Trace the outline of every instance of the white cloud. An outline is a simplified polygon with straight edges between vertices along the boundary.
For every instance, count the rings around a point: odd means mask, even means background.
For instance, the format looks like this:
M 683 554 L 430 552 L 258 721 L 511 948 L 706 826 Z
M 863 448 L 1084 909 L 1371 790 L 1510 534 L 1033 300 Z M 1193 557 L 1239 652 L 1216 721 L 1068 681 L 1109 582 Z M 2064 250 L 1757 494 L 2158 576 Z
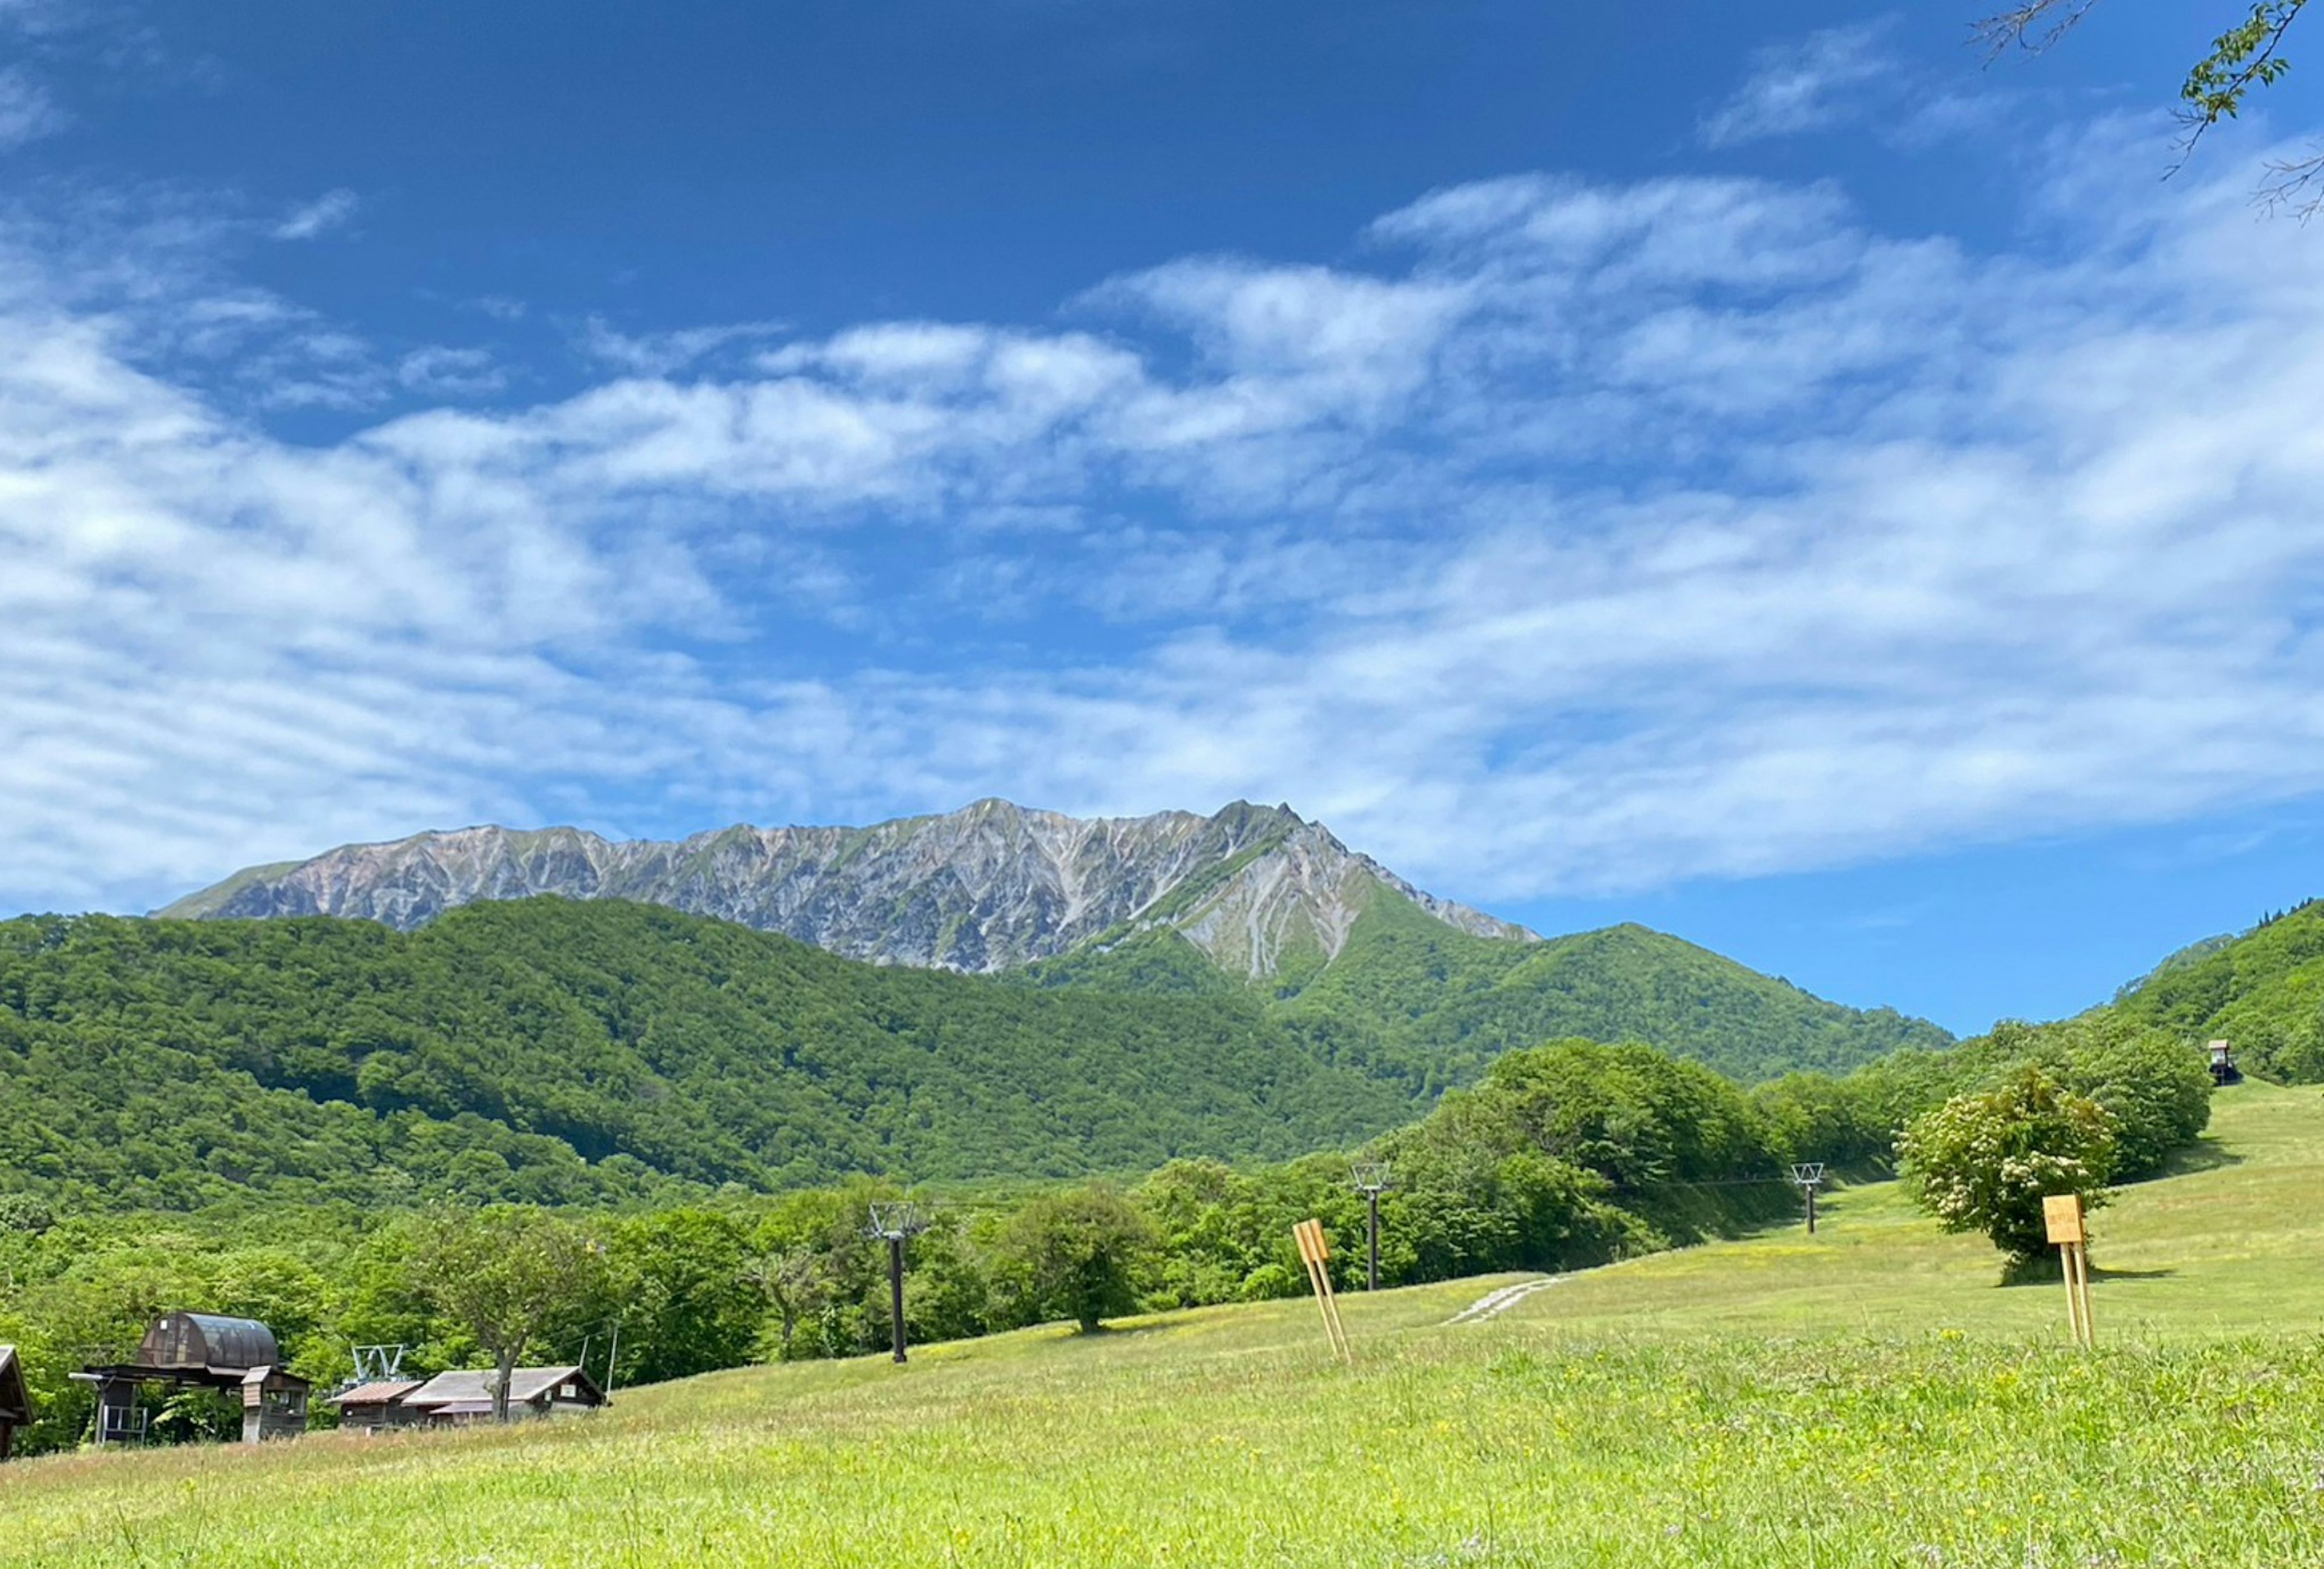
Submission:
M 666 376 L 692 366 L 721 348 L 778 336 L 785 329 L 780 322 L 757 321 L 635 334 L 621 333 L 600 318 L 588 318 L 576 339 L 576 346 L 588 360 L 622 373 L 648 376 Z
M 1989 254 L 1868 230 L 1832 189 L 1689 179 L 1611 188 L 1531 176 L 1434 193 L 1372 228 L 1394 258 L 1371 271 L 1196 258 L 1102 285 L 1069 328 L 872 322 L 710 375 L 677 343 L 567 401 L 506 411 L 428 410 L 320 448 L 281 443 L 219 397 L 286 332 L 323 364 L 322 325 L 193 271 L 141 273 L 134 305 L 106 302 L 27 231 L 0 253 L 0 901 L 155 900 L 240 863 L 457 821 L 578 819 L 613 830 L 878 816 L 997 793 L 1085 811 L 1286 798 L 1451 895 L 1517 897 L 1817 866 L 2015 835 L 2148 819 L 2324 790 L 2324 540 L 2311 502 L 2324 475 L 2324 290 L 2294 226 L 2251 226 L 2234 170 L 2215 188 L 2092 187 L 2087 149 L 2045 216 L 2068 232 L 2055 254 Z M 438 347 L 395 363 L 403 385 L 472 398 L 500 371 L 474 352 Z M 180 337 L 150 364 L 131 355 L 167 321 Z
M 437 346 L 409 352 L 397 364 L 397 380 L 406 389 L 423 395 L 471 398 L 485 396 L 503 390 L 508 378 L 487 350 Z
M 1749 77 L 1732 97 L 1702 119 L 1699 134 L 1705 146 L 1720 148 L 1826 128 L 1861 115 L 1864 90 L 1895 70 L 1895 63 L 1881 45 L 1885 27 L 1876 23 L 1817 31 L 1799 42 L 1756 51 Z
M 272 237 L 282 241 L 302 241 L 314 239 L 348 226 L 361 204 L 354 191 L 337 188 L 292 210 L 271 229 Z
M 69 119 L 48 90 L 19 68 L 0 69 L 0 152 L 51 135 L 63 129 Z

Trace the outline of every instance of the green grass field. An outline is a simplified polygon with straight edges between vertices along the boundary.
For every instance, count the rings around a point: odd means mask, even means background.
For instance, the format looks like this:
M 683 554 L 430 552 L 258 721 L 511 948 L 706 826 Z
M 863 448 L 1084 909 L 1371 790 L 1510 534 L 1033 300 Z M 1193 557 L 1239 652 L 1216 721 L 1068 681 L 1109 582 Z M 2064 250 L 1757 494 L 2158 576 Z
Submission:
M 2061 1287 L 1997 1287 L 1997 1259 L 1979 1239 L 1941 1238 L 1885 1185 L 1837 1195 L 1815 1240 L 1791 1231 L 1563 1278 L 1491 1322 L 1447 1327 L 1444 1320 L 1503 1280 L 1470 1281 L 1347 1300 L 1356 1366 L 1333 1365 L 1307 1303 L 1172 1314 L 1088 1339 L 1049 1329 L 920 1350 L 905 1370 L 875 1360 L 740 1371 L 627 1393 L 613 1411 L 550 1427 L 364 1438 L 326 1435 L 281 1446 L 63 1457 L 0 1468 L 0 1562 L 51 1564 L 1550 1565 L 2269 1565 L 2324 1563 L 2324 1096 L 2251 1084 L 2219 1097 L 2213 1136 L 2183 1174 L 2127 1191 L 2097 1219 L 2096 1354 L 2068 1348 Z

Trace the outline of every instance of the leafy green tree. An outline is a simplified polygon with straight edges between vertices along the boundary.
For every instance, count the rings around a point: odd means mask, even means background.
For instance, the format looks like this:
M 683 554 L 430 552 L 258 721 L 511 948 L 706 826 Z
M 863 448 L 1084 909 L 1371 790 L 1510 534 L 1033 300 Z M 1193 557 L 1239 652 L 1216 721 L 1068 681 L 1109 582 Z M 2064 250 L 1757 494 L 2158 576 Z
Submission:
M 1071 1318 L 1084 1334 L 1100 1331 L 1104 1318 L 1128 1313 L 1137 1306 L 1139 1277 L 1155 1241 L 1153 1230 L 1146 1217 L 1112 1188 L 1093 1186 L 1037 1195 L 1011 1218 L 999 1238 L 999 1251 L 1018 1295 L 1020 1315 L 1028 1323 L 1056 1317 Z
M 1909 1125 L 1899 1143 L 1904 1174 L 1916 1200 L 1951 1232 L 1984 1232 L 2015 1268 L 2042 1256 L 2047 1245 L 2043 1201 L 2047 1196 L 2078 1193 L 2091 1205 L 2102 1203 L 2117 1151 L 2116 1119 L 2094 1100 L 2074 1094 L 2039 1066 L 2027 1065 L 2013 1070 L 1994 1088 L 1952 1098 Z
M 615 1222 L 608 1251 L 614 1294 L 622 1304 L 622 1384 L 659 1381 L 747 1363 L 752 1356 L 765 1314 L 764 1298 L 747 1273 L 752 1252 L 747 1227 L 732 1216 L 699 1209 L 679 1209 Z
M 607 1278 L 603 1247 L 576 1223 L 546 1211 L 526 1206 L 497 1205 L 476 1211 L 440 1210 L 421 1219 L 411 1253 L 414 1285 L 437 1308 L 465 1328 L 493 1362 L 493 1419 L 507 1420 L 510 1380 L 515 1369 L 551 1327 L 600 1297 Z
M 41 1233 L 49 1230 L 54 1223 L 54 1214 L 51 1205 L 29 1194 L 0 1193 L 0 1233 L 12 1232 Z

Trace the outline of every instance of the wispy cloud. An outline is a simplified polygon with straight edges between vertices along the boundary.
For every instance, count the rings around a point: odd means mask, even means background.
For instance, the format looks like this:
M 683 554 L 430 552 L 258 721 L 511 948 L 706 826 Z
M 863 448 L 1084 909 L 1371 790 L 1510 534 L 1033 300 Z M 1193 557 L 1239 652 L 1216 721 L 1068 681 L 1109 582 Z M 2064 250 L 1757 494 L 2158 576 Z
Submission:
M 2175 816 L 2324 790 L 2324 543 L 2312 508 L 2324 471 L 2324 289 L 2296 228 L 2242 222 L 2238 171 L 2213 189 L 2127 180 L 2083 209 L 2105 138 L 2062 152 L 2076 179 L 2044 197 L 2056 254 L 1994 254 L 1877 232 L 1831 187 L 1683 178 L 1612 187 L 1530 176 L 1439 191 L 1373 225 L 1371 269 L 1189 258 L 1097 287 L 1065 327 L 874 322 L 705 372 L 695 338 L 561 401 L 501 410 L 436 406 L 319 448 L 279 442 L 220 401 L 244 351 L 141 357 L 142 322 L 209 320 L 222 346 L 328 330 L 195 272 L 147 281 L 134 309 L 42 259 L 42 233 L 0 235 L 0 902 L 155 900 L 236 864 L 433 825 L 490 818 L 665 831 L 728 819 L 856 819 L 997 793 L 1088 811 L 1286 798 L 1443 892 L 1489 900 L 1804 868 L 1979 840 Z M 396 362 L 406 386 L 485 387 L 493 364 L 446 348 Z
M 53 134 L 65 127 L 69 118 L 46 88 L 18 68 L 0 69 L 0 152 Z
M 693 366 L 724 347 L 761 342 L 786 330 L 780 322 L 760 321 L 635 333 L 621 332 L 599 317 L 590 317 L 576 338 L 576 348 L 591 362 L 623 373 L 649 376 L 666 376 Z
M 486 396 L 503 390 L 508 376 L 487 350 L 438 346 L 406 353 L 397 365 L 397 380 L 404 389 L 424 395 L 468 399 Z
M 1761 49 L 1754 53 L 1749 76 L 1733 96 L 1702 119 L 1699 133 L 1704 144 L 1716 149 L 1826 128 L 1863 115 L 1865 89 L 1894 73 L 1897 66 L 1882 42 L 1886 28 L 1876 23 L 1818 31 L 1797 42 Z
M 350 225 L 361 203 L 355 191 L 338 188 L 291 210 L 272 227 L 271 234 L 277 240 L 296 242 L 315 239 Z

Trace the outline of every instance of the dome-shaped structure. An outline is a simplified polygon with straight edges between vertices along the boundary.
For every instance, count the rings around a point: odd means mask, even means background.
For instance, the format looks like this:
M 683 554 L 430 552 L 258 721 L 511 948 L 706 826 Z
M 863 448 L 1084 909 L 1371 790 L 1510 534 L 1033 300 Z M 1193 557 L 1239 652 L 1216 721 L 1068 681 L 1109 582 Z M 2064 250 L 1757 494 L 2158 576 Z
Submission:
M 275 1338 L 266 1325 L 255 1320 L 201 1314 L 172 1313 L 155 1320 L 142 1341 L 136 1361 L 143 1366 L 159 1369 L 247 1370 L 278 1365 L 281 1356 Z

